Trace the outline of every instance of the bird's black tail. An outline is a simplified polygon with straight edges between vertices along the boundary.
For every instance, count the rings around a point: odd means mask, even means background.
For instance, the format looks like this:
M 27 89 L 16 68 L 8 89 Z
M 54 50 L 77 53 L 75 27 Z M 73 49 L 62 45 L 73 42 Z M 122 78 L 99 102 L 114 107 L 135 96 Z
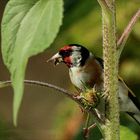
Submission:
M 127 112 L 140 126 L 140 113 L 136 114 L 128 112 Z

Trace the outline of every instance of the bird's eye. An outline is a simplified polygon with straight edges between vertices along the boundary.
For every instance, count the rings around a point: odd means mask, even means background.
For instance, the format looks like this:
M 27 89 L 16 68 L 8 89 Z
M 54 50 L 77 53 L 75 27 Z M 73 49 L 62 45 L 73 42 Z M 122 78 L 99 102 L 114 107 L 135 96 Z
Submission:
M 70 54 L 70 52 L 66 51 L 65 50 L 65 54 L 64 52 L 65 56 L 69 56 Z
M 70 52 L 68 51 L 60 51 L 59 54 L 63 56 L 69 56 L 70 54 Z

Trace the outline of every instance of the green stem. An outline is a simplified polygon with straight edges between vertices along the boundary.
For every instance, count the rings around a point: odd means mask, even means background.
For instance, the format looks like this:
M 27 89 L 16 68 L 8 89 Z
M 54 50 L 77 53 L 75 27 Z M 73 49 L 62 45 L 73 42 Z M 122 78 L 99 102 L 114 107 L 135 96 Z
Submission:
M 107 0 L 103 3 L 104 0 L 98 0 L 102 10 L 102 14 L 103 30 L 103 48 L 104 66 L 104 94 L 108 95 L 109 98 L 108 99 L 105 105 L 106 112 L 105 110 L 106 118 L 105 126 L 102 127 L 104 132 L 104 139 L 107 140 L 119 140 L 119 112 L 118 93 L 118 60 L 119 60 L 117 51 L 116 36 L 116 15 L 115 10 L 116 12 L 115 5 L 115 0 Z M 109 8 L 107 9 L 103 8 L 106 7 L 102 5 L 106 4 L 106 6 L 108 2 L 109 4 Z M 110 13 L 108 14 L 107 10 L 110 10 Z
M 88 129 L 89 125 L 90 118 L 90 114 L 88 113 L 86 117 L 87 117 L 86 120 L 85 128 Z

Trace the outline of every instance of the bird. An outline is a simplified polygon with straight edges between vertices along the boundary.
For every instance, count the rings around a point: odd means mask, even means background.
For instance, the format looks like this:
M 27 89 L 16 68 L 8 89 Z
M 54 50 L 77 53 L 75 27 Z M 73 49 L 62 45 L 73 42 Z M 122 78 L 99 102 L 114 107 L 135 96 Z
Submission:
M 61 63 L 65 63 L 69 70 L 69 73 L 70 79 L 73 85 L 82 92 L 86 91 L 87 87 L 90 88 L 96 87 L 96 90 L 99 91 L 103 91 L 103 87 L 104 79 L 103 81 L 104 69 L 104 62 L 102 58 L 96 56 L 85 47 L 83 45 L 77 44 L 71 44 L 63 46 L 55 55 L 53 55 L 50 59 L 49 58 L 47 62 L 52 62 L 56 65 L 57 65 Z M 135 95 L 128 87 L 125 83 L 123 79 L 119 76 L 118 75 L 118 80 L 119 88 L 118 97 L 120 109 L 121 112 L 125 112 L 129 115 L 140 125 L 140 103 Z

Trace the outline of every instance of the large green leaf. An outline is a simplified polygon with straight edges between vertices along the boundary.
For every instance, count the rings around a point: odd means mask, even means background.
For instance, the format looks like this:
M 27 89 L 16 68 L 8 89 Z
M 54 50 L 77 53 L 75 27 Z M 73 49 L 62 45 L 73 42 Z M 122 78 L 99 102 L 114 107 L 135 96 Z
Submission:
M 138 136 L 128 128 L 123 126 L 121 126 L 120 129 L 120 140 L 127 140 L 125 139 L 130 140 L 137 140 Z
M 16 125 L 18 111 L 20 106 L 23 94 L 24 86 L 24 79 L 26 66 L 29 58 L 30 57 L 43 51 L 50 46 L 57 34 L 60 26 L 62 22 L 63 4 L 63 0 L 10 0 L 7 5 L 4 14 L 2 22 L 2 51 L 3 59 L 5 64 L 8 68 L 11 74 L 12 83 L 14 90 L 13 114 L 14 124 Z

